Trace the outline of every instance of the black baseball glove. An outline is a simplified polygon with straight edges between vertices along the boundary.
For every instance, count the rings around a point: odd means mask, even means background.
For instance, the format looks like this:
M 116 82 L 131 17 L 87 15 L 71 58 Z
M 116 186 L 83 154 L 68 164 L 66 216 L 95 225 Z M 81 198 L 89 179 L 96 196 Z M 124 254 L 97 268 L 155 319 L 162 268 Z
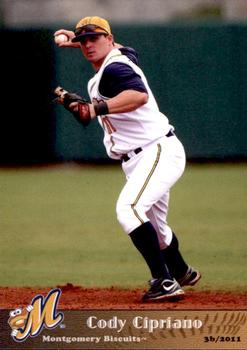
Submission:
M 89 107 L 89 102 L 84 98 L 74 93 L 69 92 L 63 89 L 62 87 L 58 86 L 54 91 L 55 95 L 57 96 L 54 101 L 59 103 L 63 105 L 67 110 L 71 112 L 74 116 L 83 126 L 87 126 L 90 122 L 91 121 L 91 117 Z M 78 102 L 78 110 L 74 111 L 73 107 L 70 105 L 74 102 Z

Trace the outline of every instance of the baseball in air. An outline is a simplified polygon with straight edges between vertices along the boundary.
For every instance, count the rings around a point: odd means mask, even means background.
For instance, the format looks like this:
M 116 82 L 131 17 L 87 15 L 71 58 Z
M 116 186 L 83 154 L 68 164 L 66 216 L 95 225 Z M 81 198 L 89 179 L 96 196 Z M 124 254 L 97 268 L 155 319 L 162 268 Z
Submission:
M 60 35 L 56 35 L 54 39 L 56 44 L 60 44 L 64 42 L 68 41 L 68 37 L 64 34 L 58 34 Z

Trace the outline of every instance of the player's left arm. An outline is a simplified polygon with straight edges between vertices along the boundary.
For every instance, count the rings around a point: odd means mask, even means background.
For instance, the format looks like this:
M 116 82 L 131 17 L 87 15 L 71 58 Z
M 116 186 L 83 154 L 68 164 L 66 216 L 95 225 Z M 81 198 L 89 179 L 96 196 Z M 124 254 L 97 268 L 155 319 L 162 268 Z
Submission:
M 120 93 L 116 96 L 106 101 L 102 101 L 93 103 L 82 104 L 79 102 L 73 102 L 69 105 L 69 109 L 74 113 L 76 113 L 83 119 L 87 118 L 92 119 L 99 115 L 113 114 L 118 113 L 124 113 L 133 111 L 145 104 L 148 100 L 148 94 L 144 92 L 141 92 L 133 90 L 127 90 Z

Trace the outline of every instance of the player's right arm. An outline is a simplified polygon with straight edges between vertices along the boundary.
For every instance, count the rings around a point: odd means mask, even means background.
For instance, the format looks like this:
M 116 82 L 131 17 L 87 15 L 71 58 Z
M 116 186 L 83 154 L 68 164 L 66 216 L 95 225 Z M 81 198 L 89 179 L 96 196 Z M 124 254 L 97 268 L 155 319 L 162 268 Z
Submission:
M 61 34 L 64 34 L 70 39 L 66 42 L 64 42 L 57 44 L 57 46 L 62 47 L 78 48 L 81 49 L 80 42 L 76 42 L 74 44 L 71 40 L 75 37 L 75 33 L 72 31 L 71 31 L 64 29 L 59 29 L 54 33 L 54 37 Z M 123 45 L 118 43 L 114 43 L 114 48 L 123 49 L 124 49 L 124 47 Z

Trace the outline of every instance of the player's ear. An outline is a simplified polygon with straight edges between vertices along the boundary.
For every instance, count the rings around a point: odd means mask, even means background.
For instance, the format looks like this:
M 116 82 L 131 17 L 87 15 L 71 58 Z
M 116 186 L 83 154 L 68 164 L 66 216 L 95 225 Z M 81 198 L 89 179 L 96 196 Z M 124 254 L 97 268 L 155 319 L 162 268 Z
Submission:
M 107 38 L 112 45 L 114 45 L 114 38 L 112 34 L 108 34 L 110 35 L 107 35 Z

